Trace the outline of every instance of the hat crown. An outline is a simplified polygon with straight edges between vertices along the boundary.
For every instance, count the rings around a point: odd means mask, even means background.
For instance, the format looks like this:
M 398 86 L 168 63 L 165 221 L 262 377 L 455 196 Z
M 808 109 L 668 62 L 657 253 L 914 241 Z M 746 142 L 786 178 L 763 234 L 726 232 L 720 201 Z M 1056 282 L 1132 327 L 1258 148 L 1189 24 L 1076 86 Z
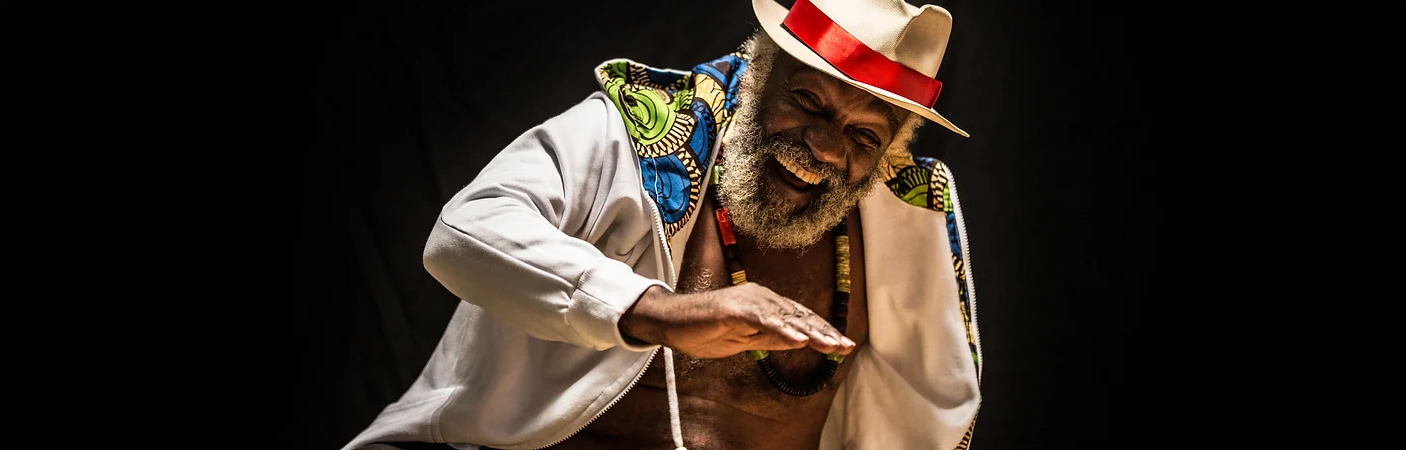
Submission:
M 935 110 L 934 106 L 942 90 L 942 82 L 936 79 L 949 40 L 952 18 L 948 11 L 937 5 L 914 6 L 902 0 L 796 0 L 789 8 L 773 0 L 753 0 L 753 7 L 761 27 L 782 50 L 804 64 L 866 91 L 885 101 L 921 115 L 963 136 L 970 136 Z
M 950 35 L 952 18 L 948 11 L 936 5 L 916 6 L 901 0 L 809 0 L 812 4 L 847 32 L 872 49 L 888 58 L 923 74 L 935 78 L 942 61 Z

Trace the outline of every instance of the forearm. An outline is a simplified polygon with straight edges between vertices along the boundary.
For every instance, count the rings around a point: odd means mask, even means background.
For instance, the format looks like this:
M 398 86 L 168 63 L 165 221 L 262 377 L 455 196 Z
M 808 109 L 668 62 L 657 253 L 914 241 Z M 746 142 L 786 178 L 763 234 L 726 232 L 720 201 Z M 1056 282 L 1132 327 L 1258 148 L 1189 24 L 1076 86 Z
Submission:
M 636 345 L 665 345 L 661 326 L 655 315 L 650 309 L 659 303 L 660 297 L 666 296 L 670 292 L 662 286 L 651 286 L 640 295 L 639 299 L 625 311 L 619 321 L 619 329 L 622 336 L 627 342 Z
M 435 227 L 425 251 L 425 268 L 444 286 L 460 298 L 483 308 L 502 320 L 540 339 L 568 342 L 597 350 L 628 344 L 618 335 L 617 324 L 620 317 L 648 287 L 662 283 L 636 274 L 624 263 L 607 257 L 588 242 L 564 234 L 532 212 L 503 200 L 488 201 L 445 215 Z

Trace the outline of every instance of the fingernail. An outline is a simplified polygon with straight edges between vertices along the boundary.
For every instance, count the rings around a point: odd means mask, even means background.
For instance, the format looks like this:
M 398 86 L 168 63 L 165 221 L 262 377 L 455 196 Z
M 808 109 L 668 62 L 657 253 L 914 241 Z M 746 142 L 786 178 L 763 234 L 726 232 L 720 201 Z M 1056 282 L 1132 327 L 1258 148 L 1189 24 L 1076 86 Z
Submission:
M 852 340 L 846 337 L 842 338 L 844 343 L 844 345 L 848 346 L 852 346 L 850 347 L 857 345 Z
M 824 342 L 828 345 L 833 345 L 831 346 L 838 345 L 838 343 L 834 339 L 827 336 L 826 336 L 822 338 L 824 339 Z

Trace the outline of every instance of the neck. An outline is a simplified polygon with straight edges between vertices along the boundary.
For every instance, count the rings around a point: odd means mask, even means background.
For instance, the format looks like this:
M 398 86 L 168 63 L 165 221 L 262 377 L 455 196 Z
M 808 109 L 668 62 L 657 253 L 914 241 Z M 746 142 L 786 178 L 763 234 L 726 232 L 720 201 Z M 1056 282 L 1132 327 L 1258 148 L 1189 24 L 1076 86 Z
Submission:
M 798 248 L 773 248 L 762 245 L 756 237 L 743 233 L 738 232 L 737 239 L 738 244 L 745 258 L 753 255 L 762 256 L 788 256 L 796 258 L 802 258 L 818 250 L 824 250 L 831 247 L 834 234 L 834 229 L 827 231 L 811 245 Z

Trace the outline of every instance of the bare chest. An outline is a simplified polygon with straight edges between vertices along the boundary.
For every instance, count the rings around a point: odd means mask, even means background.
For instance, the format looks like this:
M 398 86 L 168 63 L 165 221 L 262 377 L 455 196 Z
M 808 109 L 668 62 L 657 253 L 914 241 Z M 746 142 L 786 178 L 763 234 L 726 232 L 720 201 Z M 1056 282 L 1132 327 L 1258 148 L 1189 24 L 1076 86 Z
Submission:
M 735 415 L 717 418 L 716 423 L 730 424 L 719 434 L 742 430 L 755 436 L 786 437 L 784 443 L 803 443 L 802 448 L 813 448 L 839 385 L 849 374 L 849 364 L 842 363 L 828 386 L 810 397 L 796 397 L 785 394 L 769 382 L 756 362 L 745 353 L 719 359 L 697 359 L 675 353 L 676 384 L 682 409 L 686 403 L 711 412 L 697 411 L 692 415 L 681 412 L 684 417 Z M 834 304 L 837 281 L 834 236 L 825 236 L 815 247 L 803 252 L 774 250 L 761 251 L 744 236 L 739 236 L 739 246 L 748 281 L 758 283 L 803 305 L 834 323 Z M 677 288 L 681 293 L 720 289 L 732 285 L 716 225 L 711 208 L 701 211 L 687 247 Z M 851 286 L 846 335 L 862 347 L 867 344 L 868 327 L 862 246 L 858 215 L 854 212 L 850 219 L 851 264 L 850 279 Z M 826 355 L 808 348 L 771 353 L 777 370 L 785 379 L 802 382 L 816 378 L 825 364 Z M 639 383 L 663 389 L 667 386 L 662 361 L 656 359 Z M 780 441 L 762 445 L 767 448 L 785 448 Z M 763 443 L 749 440 L 749 448 Z
M 814 395 L 803 397 L 788 396 L 770 383 L 757 364 L 745 353 L 717 359 L 696 359 L 675 352 L 675 379 L 684 439 L 689 449 L 769 448 L 774 449 L 816 449 L 833 398 L 848 375 L 851 361 L 841 363 L 830 384 Z M 669 447 L 670 430 L 665 365 L 661 351 L 632 390 L 581 433 L 557 447 L 564 449 Z M 835 249 L 832 236 L 825 236 L 816 247 L 804 252 L 760 251 L 744 236 L 737 236 L 748 279 L 802 304 L 833 323 L 833 303 L 836 286 Z M 676 291 L 695 292 L 719 289 L 732 285 L 712 209 L 705 200 L 689 239 Z M 867 346 L 868 322 L 862 230 L 857 212 L 849 217 L 851 292 L 848 307 L 846 335 L 858 344 L 856 352 Z M 826 355 L 807 348 L 796 350 L 771 352 L 777 371 L 788 380 L 802 381 L 814 378 L 825 363 Z

